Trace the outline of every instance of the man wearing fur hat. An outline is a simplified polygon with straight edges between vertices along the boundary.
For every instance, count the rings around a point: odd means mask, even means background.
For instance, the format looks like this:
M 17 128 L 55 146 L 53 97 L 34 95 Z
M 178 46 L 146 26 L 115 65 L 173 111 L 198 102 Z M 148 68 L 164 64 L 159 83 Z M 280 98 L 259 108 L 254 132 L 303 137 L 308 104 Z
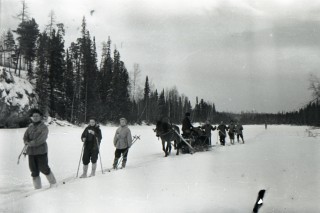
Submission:
M 118 162 L 121 156 L 123 157 L 121 169 L 125 168 L 127 161 L 128 151 L 132 144 L 132 139 L 131 132 L 127 125 L 127 121 L 125 118 L 121 118 L 120 121 L 120 126 L 116 131 L 114 138 L 114 145 L 116 149 L 115 152 L 115 156 L 113 165 L 113 169 L 117 169 Z
M 193 128 L 193 124 L 192 126 L 189 116 L 190 118 L 190 114 L 188 111 L 186 114 L 185 112 L 185 117 L 182 122 L 182 130 L 184 137 L 186 137 L 190 136 L 192 128 Z
M 37 109 L 32 109 L 30 115 L 32 122 L 29 126 L 25 132 L 23 139 L 26 147 L 26 153 L 28 156 L 29 166 L 33 180 L 34 189 L 38 189 L 42 188 L 41 180 L 40 176 L 40 172 L 44 174 L 50 183 L 50 187 L 56 186 L 56 180 L 48 164 L 48 147 L 46 142 L 48 135 L 48 128 L 41 119 L 43 119 L 43 115 L 41 111 Z

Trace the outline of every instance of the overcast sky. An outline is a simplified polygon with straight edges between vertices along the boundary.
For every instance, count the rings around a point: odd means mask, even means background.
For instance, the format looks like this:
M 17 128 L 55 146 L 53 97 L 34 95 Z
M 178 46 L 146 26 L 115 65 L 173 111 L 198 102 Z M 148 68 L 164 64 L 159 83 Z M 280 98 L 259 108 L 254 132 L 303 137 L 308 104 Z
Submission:
M 129 1 L 115 0 L 26 0 L 30 17 L 34 17 L 42 30 L 49 21 L 49 14 L 52 9 L 55 13 L 57 22 L 64 22 L 66 30 L 66 47 L 79 36 L 82 17 L 86 16 L 89 31 L 96 37 L 98 49 L 101 53 L 101 42 L 106 41 L 109 35 L 120 52 L 121 56 L 129 71 L 133 70 L 133 63 L 139 63 L 142 71 L 142 84 L 147 74 L 158 89 L 169 88 L 175 85 L 180 92 L 188 96 L 194 104 L 196 96 L 214 102 L 218 111 L 230 111 L 235 112 L 255 110 L 259 112 L 272 112 L 296 110 L 311 99 L 311 91 L 308 90 L 310 73 L 319 74 L 320 64 L 320 1 L 312 0 L 305 1 L 291 0 L 194 0 L 133 0 Z M 21 10 L 21 0 L 1 0 L 0 23 L 1 31 L 9 28 L 16 29 L 18 21 L 12 17 Z M 90 15 L 91 9 L 95 12 Z

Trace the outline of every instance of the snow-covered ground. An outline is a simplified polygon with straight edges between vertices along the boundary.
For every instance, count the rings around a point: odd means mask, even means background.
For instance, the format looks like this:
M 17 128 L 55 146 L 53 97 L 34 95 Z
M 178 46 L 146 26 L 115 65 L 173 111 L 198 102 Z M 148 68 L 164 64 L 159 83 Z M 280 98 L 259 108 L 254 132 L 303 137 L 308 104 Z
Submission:
M 320 137 L 309 137 L 305 127 L 287 126 L 269 126 L 266 131 L 262 125 L 244 126 L 245 144 L 215 148 L 211 151 L 176 156 L 174 152 L 169 157 L 164 158 L 160 143 L 152 130 L 153 126 L 131 126 L 132 135 L 141 135 L 141 140 L 136 143 L 129 152 L 129 159 L 126 169 L 104 174 L 100 173 L 100 164 L 95 177 L 84 179 L 73 179 L 55 188 L 30 194 L 33 190 L 27 159 L 23 160 L 17 166 L 17 158 L 23 146 L 22 137 L 25 129 L 14 129 L 0 130 L 0 212 L 131 212 L 251 212 L 259 190 L 266 189 L 266 193 L 263 206 L 259 212 L 320 212 Z M 61 127 L 56 125 L 49 127 L 50 134 L 48 139 L 49 151 L 49 164 L 58 181 L 74 177 L 76 173 L 82 146 L 80 135 L 83 129 L 78 127 Z M 116 127 L 102 127 L 103 139 L 101 147 L 102 164 L 104 168 L 110 168 L 112 164 L 114 151 L 112 140 Z M 47 179 L 41 174 L 44 187 L 48 187 Z M 214 144 L 217 139 L 215 131 L 212 138 Z

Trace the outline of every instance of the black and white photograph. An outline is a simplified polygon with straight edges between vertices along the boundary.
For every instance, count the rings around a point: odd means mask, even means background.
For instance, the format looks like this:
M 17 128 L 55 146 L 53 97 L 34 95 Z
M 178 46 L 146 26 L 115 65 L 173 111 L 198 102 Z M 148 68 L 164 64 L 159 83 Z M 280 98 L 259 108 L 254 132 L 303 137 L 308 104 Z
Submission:
M 0 213 L 106 213 L 213 213 L 318 213 L 320 209 L 320 0 L 105 0 L 0 0 Z

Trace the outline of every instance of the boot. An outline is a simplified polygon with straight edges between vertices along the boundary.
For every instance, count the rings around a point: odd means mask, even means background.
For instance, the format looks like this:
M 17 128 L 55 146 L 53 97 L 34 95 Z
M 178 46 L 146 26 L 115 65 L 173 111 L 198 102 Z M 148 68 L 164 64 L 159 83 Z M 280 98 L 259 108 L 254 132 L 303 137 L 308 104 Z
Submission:
M 126 166 L 126 161 L 128 160 L 124 159 L 123 158 L 122 165 L 121 169 L 124 169 Z
M 88 165 L 83 165 L 83 174 L 79 177 L 82 178 L 86 178 L 87 176 Z
M 56 187 L 57 185 L 56 179 L 55 178 L 52 172 L 51 171 L 49 175 L 46 175 L 46 177 L 48 180 L 50 184 L 50 187 Z
M 115 158 L 114 161 L 113 165 L 113 169 L 117 169 L 118 162 L 119 158 Z
M 35 189 L 41 189 L 42 187 L 41 180 L 40 176 L 36 176 L 38 177 L 33 177 L 33 184 Z
M 90 176 L 91 177 L 95 176 L 95 173 L 97 165 L 95 162 L 93 165 L 92 163 L 92 170 Z

